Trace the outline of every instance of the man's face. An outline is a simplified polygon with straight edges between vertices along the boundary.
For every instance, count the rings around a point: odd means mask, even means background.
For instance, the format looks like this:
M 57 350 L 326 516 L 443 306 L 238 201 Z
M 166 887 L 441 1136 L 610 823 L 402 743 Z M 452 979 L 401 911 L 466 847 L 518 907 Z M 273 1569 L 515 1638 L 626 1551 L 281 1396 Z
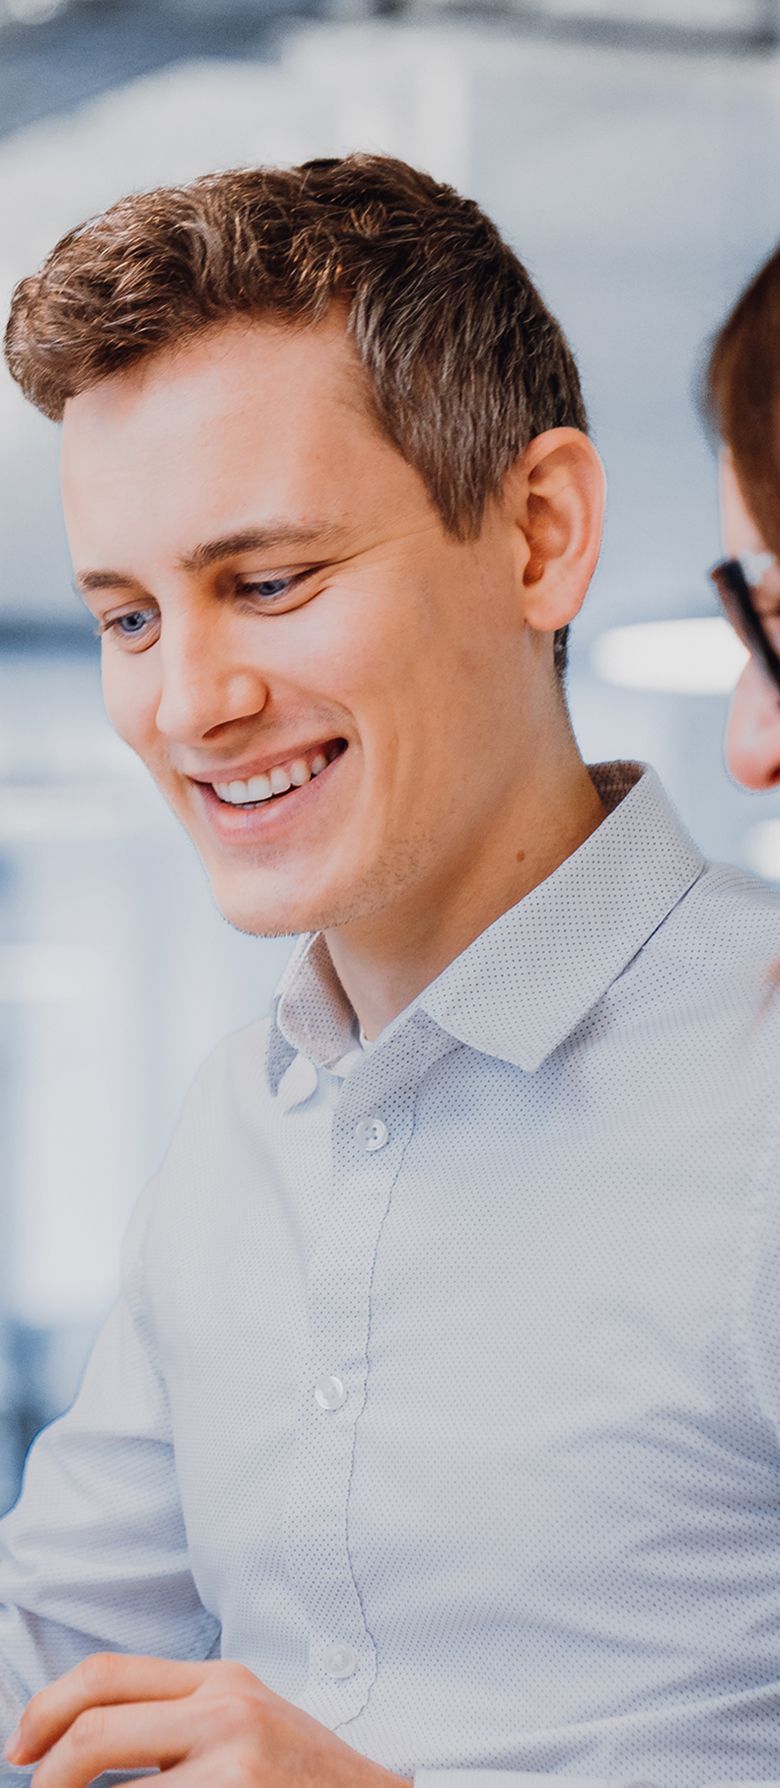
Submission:
M 780 696 L 757 660 L 750 656 L 736 686 L 731 700 L 725 746 L 727 764 L 733 776 L 747 787 L 760 790 L 775 786 L 780 780 Z M 727 557 L 739 557 L 747 553 L 766 552 L 766 545 L 745 504 L 729 453 L 723 451 L 720 465 L 721 519 L 724 552 Z M 778 629 L 773 625 L 770 636 L 775 641 Z
M 465 545 L 448 538 L 419 477 L 376 428 L 363 396 L 360 372 L 339 314 L 322 324 L 305 330 L 264 323 L 222 326 L 68 401 L 63 426 L 63 496 L 74 565 L 96 619 L 111 626 L 102 636 L 104 698 L 111 724 L 142 759 L 202 856 L 219 909 L 239 929 L 262 935 L 341 926 L 444 896 L 454 876 L 473 867 L 523 775 L 523 691 L 530 649 L 518 606 L 516 530 L 494 505 L 478 542 Z M 249 810 L 224 803 L 212 788 L 271 772 L 280 791 L 292 768 L 294 785 Z M 238 793 L 266 794 L 265 782 Z

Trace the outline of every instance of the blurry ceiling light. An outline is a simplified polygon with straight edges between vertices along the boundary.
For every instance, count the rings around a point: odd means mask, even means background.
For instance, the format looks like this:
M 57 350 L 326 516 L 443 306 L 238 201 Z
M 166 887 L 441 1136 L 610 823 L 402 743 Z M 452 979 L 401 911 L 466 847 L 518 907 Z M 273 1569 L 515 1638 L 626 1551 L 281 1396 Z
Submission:
M 14 785 L 0 789 L 0 844 L 91 837 L 119 837 L 132 830 L 138 821 L 137 809 L 128 802 L 128 790 L 120 786 L 114 789 Z
M 748 867 L 769 880 L 780 881 L 780 819 L 776 818 L 756 823 L 747 830 L 744 840 L 744 857 Z
M 629 688 L 688 694 L 723 694 L 731 691 L 749 655 L 726 622 L 718 616 L 636 624 L 610 629 L 595 641 L 591 651 L 591 662 L 598 676 L 607 682 Z
M 17 22 L 34 24 L 47 22 L 64 10 L 68 0 L 5 0 L 4 10 L 9 17 Z

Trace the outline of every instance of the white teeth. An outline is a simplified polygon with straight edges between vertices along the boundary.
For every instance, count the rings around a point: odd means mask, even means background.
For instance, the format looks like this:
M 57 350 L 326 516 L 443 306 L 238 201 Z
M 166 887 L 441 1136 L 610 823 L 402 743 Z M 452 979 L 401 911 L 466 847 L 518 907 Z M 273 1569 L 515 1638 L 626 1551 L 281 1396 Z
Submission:
M 214 784 L 215 791 L 224 802 L 236 805 L 253 801 L 260 801 L 270 798 L 272 792 L 270 777 L 262 775 L 252 778 L 247 781 L 234 781 L 228 784 Z
M 323 751 L 318 751 L 311 760 L 300 757 L 292 761 L 289 767 L 275 766 L 268 774 L 260 774 L 245 781 L 237 780 L 224 784 L 214 783 L 213 787 L 221 799 L 230 804 L 239 805 L 268 800 L 271 796 L 286 792 L 292 787 L 301 787 L 326 767 L 331 760 Z M 330 756 L 338 754 L 334 750 Z
M 264 774 L 260 774 L 249 779 L 247 783 L 247 799 L 251 801 L 261 801 L 270 798 L 273 792 L 270 776 Z

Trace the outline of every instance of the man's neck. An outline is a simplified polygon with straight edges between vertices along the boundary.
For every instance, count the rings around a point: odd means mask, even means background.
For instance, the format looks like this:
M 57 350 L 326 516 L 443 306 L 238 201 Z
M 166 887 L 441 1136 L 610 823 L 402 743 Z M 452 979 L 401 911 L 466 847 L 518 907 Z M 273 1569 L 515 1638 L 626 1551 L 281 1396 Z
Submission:
M 480 849 L 456 867 L 450 863 L 423 887 L 418 884 L 388 910 L 363 921 L 326 932 L 326 940 L 336 973 L 368 1039 L 373 1039 L 429 984 L 496 920 L 555 871 L 601 823 L 607 811 L 572 741 L 554 778 L 511 800 L 497 835 L 480 840 Z

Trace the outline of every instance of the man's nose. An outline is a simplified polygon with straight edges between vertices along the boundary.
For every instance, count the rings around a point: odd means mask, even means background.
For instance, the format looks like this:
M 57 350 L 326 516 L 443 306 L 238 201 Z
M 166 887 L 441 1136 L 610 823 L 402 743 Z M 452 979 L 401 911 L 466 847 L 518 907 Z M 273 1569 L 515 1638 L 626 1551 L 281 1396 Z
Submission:
M 755 660 L 750 658 L 733 692 L 726 734 L 725 752 L 728 768 L 737 781 L 750 789 L 767 790 L 780 782 L 780 695 Z
M 253 663 L 239 643 L 230 625 L 191 621 L 163 629 L 159 644 L 160 693 L 155 722 L 159 732 L 179 742 L 197 741 L 222 724 L 255 714 L 264 708 L 268 698 L 267 677 L 259 665 Z

